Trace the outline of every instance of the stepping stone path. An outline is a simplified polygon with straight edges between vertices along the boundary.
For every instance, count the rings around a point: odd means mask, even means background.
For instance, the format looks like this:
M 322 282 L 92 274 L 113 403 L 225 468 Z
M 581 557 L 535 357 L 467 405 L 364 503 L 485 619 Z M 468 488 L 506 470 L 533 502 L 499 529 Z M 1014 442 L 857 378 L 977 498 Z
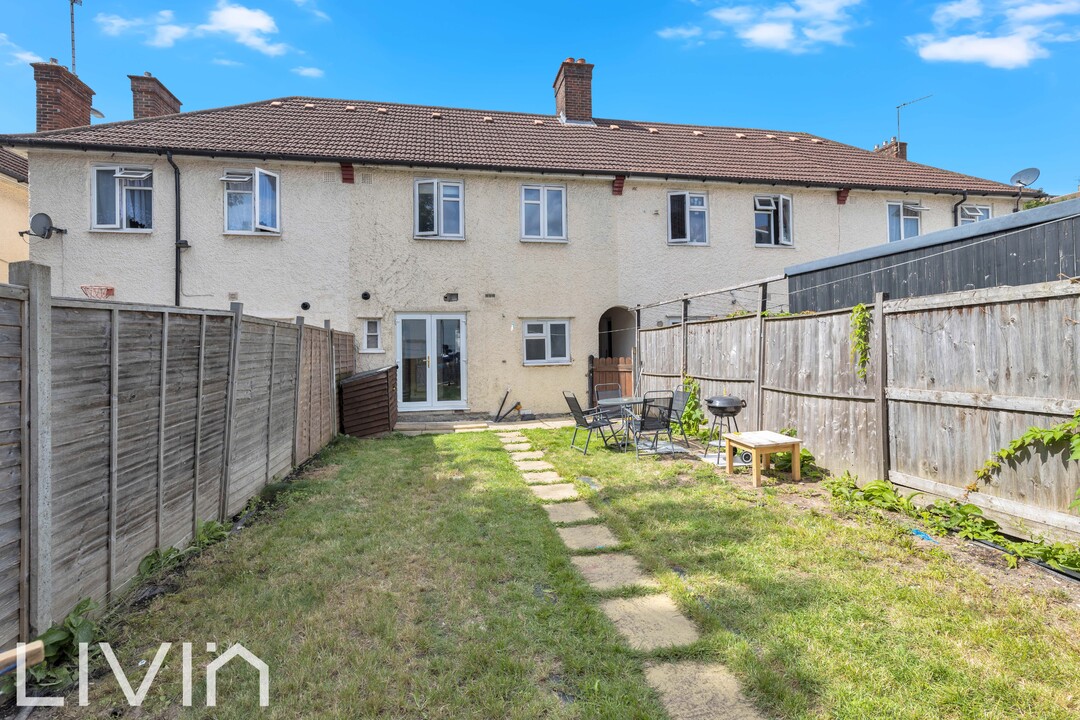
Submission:
M 658 582 L 645 574 L 637 560 L 632 555 L 624 553 L 613 553 L 609 554 L 571 557 L 572 562 L 590 585 L 600 592 L 630 586 L 657 587 Z M 552 507 L 566 507 L 562 505 Z
M 765 720 L 741 693 L 737 681 L 722 664 L 692 661 L 675 661 L 646 665 L 646 682 L 655 689 L 672 720 Z M 602 601 L 600 607 L 632 649 L 645 652 L 688 645 L 699 640 L 700 634 L 693 622 L 680 612 L 673 600 L 665 593 L 631 598 L 615 598 Z M 552 523 L 589 523 L 600 518 L 585 501 L 578 500 L 577 486 L 564 480 L 544 458 L 544 451 L 534 450 L 526 437 L 518 432 L 505 432 L 498 435 L 530 490 L 540 500 Z M 626 587 L 658 588 L 660 583 L 646 574 L 636 559 L 628 553 L 610 552 L 571 557 L 571 561 L 594 590 L 608 592 Z M 621 542 L 605 525 L 591 523 L 557 528 L 558 534 L 570 551 L 595 550 L 618 546 Z M 593 478 L 579 477 L 581 481 L 597 492 L 602 488 Z
M 577 501 L 573 502 L 545 505 L 543 507 L 547 513 L 551 522 L 556 523 L 569 523 L 597 519 L 598 516 L 585 501 Z M 526 481 L 530 480 L 527 475 Z
M 522 474 L 526 484 L 547 484 L 560 483 L 564 482 L 563 478 L 556 472 L 552 471 L 545 471 L 541 472 L 531 472 Z
M 605 525 L 583 525 L 565 528 L 558 528 L 557 531 L 566 546 L 572 550 L 593 550 L 616 546 L 622 543 L 617 538 Z
M 542 460 L 523 460 L 514 462 L 515 466 L 522 472 L 554 470 L 554 466 L 550 463 Z

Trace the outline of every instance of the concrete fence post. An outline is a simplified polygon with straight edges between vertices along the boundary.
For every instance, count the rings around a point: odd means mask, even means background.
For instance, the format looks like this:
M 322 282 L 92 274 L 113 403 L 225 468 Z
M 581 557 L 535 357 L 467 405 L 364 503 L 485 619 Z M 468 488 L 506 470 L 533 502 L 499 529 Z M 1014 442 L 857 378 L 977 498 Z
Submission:
M 230 310 L 233 314 L 233 323 L 232 327 L 226 405 L 225 439 L 223 451 L 223 468 L 219 506 L 219 518 L 222 523 L 227 522 L 232 470 L 233 426 L 238 380 L 241 335 L 243 316 L 243 304 L 239 302 L 230 303 Z
M 305 320 L 303 316 L 296 316 L 297 334 L 297 350 L 295 366 L 294 400 L 293 443 L 292 465 L 294 469 L 299 463 L 299 449 L 301 421 L 300 408 L 302 369 L 304 334 L 304 328 Z
M 329 396 L 330 406 L 329 410 L 331 429 L 331 439 L 337 436 L 338 432 L 337 413 L 337 393 L 336 370 L 336 362 L 333 332 L 331 321 L 328 319 L 324 321 L 324 326 L 327 332 L 329 375 Z
M 50 267 L 25 261 L 9 265 L 10 283 L 28 287 L 25 347 L 27 394 L 28 406 L 23 414 L 27 441 L 24 460 L 29 466 L 28 478 L 30 523 L 29 531 L 29 569 L 28 594 L 30 635 L 36 636 L 51 626 L 53 621 L 52 496 L 52 445 L 51 422 L 52 382 L 51 360 L 52 328 Z
M 873 349 L 872 362 L 876 362 L 877 380 L 875 387 L 875 401 L 877 417 L 879 446 L 879 471 L 880 479 L 888 481 L 891 468 L 889 420 L 887 388 L 888 384 L 888 339 L 886 335 L 884 305 L 888 297 L 888 293 L 878 292 L 875 296 L 872 320 L 874 330 L 876 334 L 876 343 Z

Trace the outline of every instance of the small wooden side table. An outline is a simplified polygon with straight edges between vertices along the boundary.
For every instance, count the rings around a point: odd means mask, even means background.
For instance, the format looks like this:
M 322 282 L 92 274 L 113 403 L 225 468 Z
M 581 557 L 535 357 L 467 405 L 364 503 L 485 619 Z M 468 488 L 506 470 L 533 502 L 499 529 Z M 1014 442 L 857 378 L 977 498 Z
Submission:
M 734 463 L 734 447 L 749 450 L 752 454 L 753 485 L 758 488 L 761 484 L 762 465 L 767 469 L 771 466 L 771 455 L 778 452 L 792 452 L 792 477 L 797 482 L 801 480 L 800 456 L 801 452 L 801 439 L 770 431 L 754 431 L 741 433 L 727 433 L 723 435 L 726 451 L 727 472 L 732 474 Z

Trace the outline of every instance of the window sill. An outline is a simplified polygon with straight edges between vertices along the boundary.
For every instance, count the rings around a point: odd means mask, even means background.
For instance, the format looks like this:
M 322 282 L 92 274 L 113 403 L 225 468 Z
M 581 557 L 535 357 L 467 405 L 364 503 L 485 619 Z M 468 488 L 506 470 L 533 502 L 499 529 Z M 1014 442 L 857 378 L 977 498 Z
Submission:
M 423 241 L 440 241 L 461 242 L 465 242 L 465 237 L 449 236 L 436 236 L 424 235 L 422 236 L 414 235 L 412 239 Z
M 282 234 L 280 231 L 276 232 L 252 231 L 223 231 L 223 236 L 228 237 L 232 236 L 239 237 L 263 237 L 280 238 Z
M 546 244 L 552 244 L 565 245 L 569 243 L 569 240 L 565 238 L 542 238 L 522 237 L 519 241 L 523 243 Z
M 385 354 L 387 350 L 379 348 L 381 349 L 364 349 L 359 351 L 360 354 Z
M 784 249 L 791 250 L 796 249 L 794 245 L 765 244 L 759 244 L 755 243 L 754 246 L 755 249 Z
M 147 235 L 154 232 L 154 228 L 144 229 L 95 228 L 91 228 L 89 232 L 93 233 L 106 234 L 140 235 Z
M 556 361 L 552 362 L 523 362 L 523 367 L 541 367 L 564 366 L 569 366 L 573 364 L 573 361 Z
M 703 243 L 675 242 L 668 241 L 667 245 L 670 247 L 708 247 L 711 245 L 707 242 Z

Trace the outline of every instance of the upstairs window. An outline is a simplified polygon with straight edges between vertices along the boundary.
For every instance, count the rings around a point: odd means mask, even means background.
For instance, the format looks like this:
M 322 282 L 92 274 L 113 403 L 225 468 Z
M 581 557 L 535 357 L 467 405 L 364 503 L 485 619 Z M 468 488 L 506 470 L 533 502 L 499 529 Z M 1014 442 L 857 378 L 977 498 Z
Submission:
M 793 216 L 792 201 L 790 197 L 782 195 L 754 196 L 755 235 L 755 246 L 793 246 Z
M 416 237 L 447 238 L 459 239 L 463 237 L 463 183 L 459 181 L 425 179 L 416 181 L 414 185 L 414 222 Z
M 707 225 L 707 196 L 703 193 L 681 192 L 670 192 L 668 196 L 668 231 L 668 244 L 691 244 L 704 245 L 708 243 Z
M 928 209 L 920 205 L 918 201 L 887 202 L 888 216 L 888 242 L 895 242 L 921 235 L 921 213 Z
M 547 186 L 527 185 L 522 187 L 522 238 L 530 240 L 566 240 L 566 230 L 565 188 L 561 186 Z
M 570 362 L 569 345 L 569 320 L 525 320 L 524 325 L 524 365 L 565 364 Z
M 959 210 L 959 224 L 963 225 L 990 219 L 992 216 L 992 210 L 990 206 L 972 205 L 962 205 Z
M 93 216 L 92 228 L 97 229 L 134 230 L 148 230 L 153 228 L 153 177 L 152 168 L 124 166 L 94 166 L 93 171 L 92 194 Z
M 256 167 L 254 170 L 228 170 L 220 179 L 225 185 L 225 232 L 238 233 L 280 232 L 280 214 L 279 175 Z

